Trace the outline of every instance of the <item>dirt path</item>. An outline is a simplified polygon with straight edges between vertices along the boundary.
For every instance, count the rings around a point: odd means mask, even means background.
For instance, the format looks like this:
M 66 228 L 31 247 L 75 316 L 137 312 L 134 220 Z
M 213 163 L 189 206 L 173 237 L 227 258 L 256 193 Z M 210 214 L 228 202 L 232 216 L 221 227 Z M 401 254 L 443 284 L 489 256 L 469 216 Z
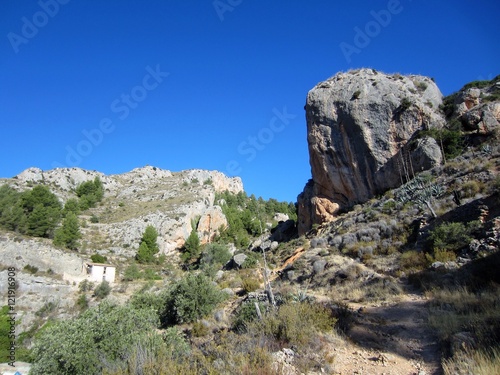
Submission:
M 356 322 L 348 334 L 350 344 L 345 348 L 337 349 L 335 365 L 336 374 L 391 375 L 437 375 L 442 374 L 440 363 L 440 348 L 434 333 L 427 325 L 426 320 L 427 316 L 426 301 L 421 295 L 409 294 L 404 296 L 402 301 L 382 306 L 375 306 L 356 304 L 349 305 L 357 311 Z

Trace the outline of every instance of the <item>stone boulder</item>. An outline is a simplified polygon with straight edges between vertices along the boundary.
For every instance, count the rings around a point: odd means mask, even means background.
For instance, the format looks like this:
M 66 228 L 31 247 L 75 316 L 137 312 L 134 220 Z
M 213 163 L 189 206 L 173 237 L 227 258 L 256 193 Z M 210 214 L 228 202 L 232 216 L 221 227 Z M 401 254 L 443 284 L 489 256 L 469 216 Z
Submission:
M 408 76 L 383 74 L 372 69 L 362 69 L 339 74 L 317 85 L 308 94 L 306 103 L 307 137 L 312 177 L 298 198 L 299 222 L 299 234 L 303 234 L 316 224 L 334 220 L 339 211 L 344 210 L 400 185 L 406 174 L 430 168 L 441 162 L 440 148 L 432 138 L 418 140 L 416 136 L 419 130 L 444 127 L 445 121 L 444 116 L 438 109 L 442 101 L 442 94 L 430 78 L 413 75 Z
M 489 136 L 495 134 L 498 130 L 500 126 L 500 103 L 497 98 L 500 92 L 500 81 L 498 76 L 488 83 L 480 87 L 467 87 L 471 85 L 464 86 L 455 96 L 454 101 L 454 114 L 460 121 L 466 130 L 478 132 L 477 134 Z

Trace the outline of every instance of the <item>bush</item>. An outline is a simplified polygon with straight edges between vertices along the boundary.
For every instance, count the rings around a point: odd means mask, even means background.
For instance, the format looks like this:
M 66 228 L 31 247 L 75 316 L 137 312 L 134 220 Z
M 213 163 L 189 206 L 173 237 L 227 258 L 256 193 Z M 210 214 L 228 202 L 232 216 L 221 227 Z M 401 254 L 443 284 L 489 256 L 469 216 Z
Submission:
M 229 251 L 225 245 L 219 244 L 209 244 L 203 249 L 200 262 L 202 268 L 207 268 L 211 267 L 220 268 L 228 263 L 231 259 L 231 255 Z
M 235 314 L 233 319 L 232 326 L 233 330 L 242 333 L 246 331 L 248 324 L 257 320 L 258 316 L 256 309 L 255 304 L 251 302 L 245 302 L 240 305 Z M 266 311 L 266 306 L 262 303 L 258 303 L 259 309 L 263 315 Z
M 93 286 L 94 286 L 92 282 L 89 282 L 86 278 L 79 283 L 79 291 L 80 293 L 84 293 L 88 291 L 92 290 Z
M 400 265 L 402 269 L 412 271 L 419 271 L 424 269 L 428 266 L 428 262 L 424 253 L 413 250 L 404 252 L 401 256 L 400 261 Z
M 45 329 L 36 340 L 32 351 L 33 361 L 30 374 L 37 375 L 57 374 L 64 375 L 94 375 L 101 374 L 105 365 L 120 364 L 129 357 L 136 345 L 152 335 L 154 329 L 157 325 L 157 318 L 154 313 L 146 310 L 136 310 L 128 306 L 117 306 L 105 302 L 94 308 L 89 309 L 77 318 L 72 320 L 62 320 Z
M 172 286 L 166 297 L 166 301 L 162 315 L 162 321 L 163 325 L 167 325 L 175 323 L 193 322 L 211 313 L 216 306 L 224 299 L 224 294 L 207 277 L 202 274 L 195 275 L 191 273 Z
M 161 280 L 161 276 L 156 273 L 153 269 L 146 269 L 143 274 L 144 281 L 145 280 Z
M 102 299 L 106 297 L 110 294 L 111 290 L 111 288 L 109 284 L 110 283 L 105 280 L 97 286 L 94 291 L 94 296 L 99 299 Z
M 101 255 L 96 253 L 97 254 L 92 255 L 91 258 L 92 262 L 97 263 L 106 263 L 107 261 L 107 257 Z
M 80 209 L 83 211 L 95 206 L 95 204 L 101 201 L 104 194 L 104 190 L 103 185 L 99 177 L 97 177 L 92 181 L 88 181 L 84 182 L 77 187 L 76 192 L 77 196 L 81 199 L 79 201 Z
M 301 303 L 290 303 L 281 305 L 277 311 L 273 311 L 267 314 L 262 321 L 255 322 L 254 328 L 267 335 L 273 336 L 277 340 L 286 342 L 287 344 L 304 346 L 316 339 L 318 332 L 325 332 L 333 329 L 336 322 L 336 318 L 333 318 L 331 310 L 319 304 L 305 302 Z
M 479 183 L 477 181 L 471 180 L 473 181 L 468 181 L 461 185 L 461 189 L 460 190 L 463 194 L 463 198 L 468 198 L 473 197 L 480 192 L 481 188 Z
M 138 279 L 141 278 L 141 272 L 139 268 L 136 264 L 132 264 L 125 269 L 124 274 L 124 280 L 127 281 L 133 281 Z
M 83 311 L 87 309 L 89 305 L 88 302 L 87 296 L 85 294 L 81 294 L 78 298 L 76 304 L 80 311 Z
M 472 238 L 469 236 L 469 232 L 464 224 L 460 222 L 452 222 L 450 223 L 445 223 L 438 226 L 431 232 L 429 239 L 431 246 L 434 251 L 441 250 L 456 251 L 469 244 Z
M 57 306 L 54 302 L 50 301 L 46 303 L 39 309 L 39 310 L 35 312 L 35 315 L 39 317 L 44 318 L 48 316 L 53 312 L 56 310 Z
M 164 296 L 157 294 L 146 292 L 135 293 L 131 298 L 130 301 L 131 306 L 138 310 L 144 309 L 153 311 L 157 314 L 161 309 L 164 302 Z
M 242 286 L 245 292 L 248 293 L 252 292 L 258 289 L 259 288 L 261 283 L 260 282 L 258 279 L 250 277 L 246 278 L 244 278 L 242 282 Z
M 38 271 L 39 270 L 38 267 L 27 264 L 23 269 L 24 270 L 31 274 L 36 274 Z

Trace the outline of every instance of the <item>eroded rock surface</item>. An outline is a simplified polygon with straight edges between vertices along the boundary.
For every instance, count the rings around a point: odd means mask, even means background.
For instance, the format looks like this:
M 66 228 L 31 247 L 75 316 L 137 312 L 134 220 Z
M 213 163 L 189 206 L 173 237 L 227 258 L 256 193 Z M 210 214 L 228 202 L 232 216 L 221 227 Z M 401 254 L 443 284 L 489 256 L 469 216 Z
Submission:
M 333 220 L 339 211 L 368 200 L 372 197 L 401 184 L 405 175 L 433 167 L 442 162 L 440 148 L 432 138 L 416 139 L 418 130 L 443 127 L 445 123 L 444 115 L 438 109 L 442 101 L 442 95 L 435 83 L 430 78 L 414 75 L 384 74 L 371 69 L 362 69 L 345 73 L 340 73 L 317 85 L 308 93 L 306 104 L 307 135 L 312 178 L 298 198 L 299 212 L 299 234 L 304 233 L 314 225 Z

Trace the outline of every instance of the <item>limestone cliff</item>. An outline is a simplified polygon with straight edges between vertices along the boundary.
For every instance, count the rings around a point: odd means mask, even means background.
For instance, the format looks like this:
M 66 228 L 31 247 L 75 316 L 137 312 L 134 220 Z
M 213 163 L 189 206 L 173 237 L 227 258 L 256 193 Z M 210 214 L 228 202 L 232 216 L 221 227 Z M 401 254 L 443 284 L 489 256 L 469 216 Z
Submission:
M 441 128 L 445 123 L 444 115 L 438 109 L 442 101 L 442 95 L 435 83 L 430 78 L 414 75 L 384 74 L 371 69 L 363 69 L 338 74 L 315 86 L 307 95 L 306 106 L 307 136 L 312 178 L 298 198 L 299 216 L 299 233 L 304 233 L 314 225 L 333 220 L 338 211 L 345 209 L 401 184 L 406 174 L 428 169 L 441 162 L 441 149 L 432 138 L 415 139 L 415 135 L 420 129 Z

